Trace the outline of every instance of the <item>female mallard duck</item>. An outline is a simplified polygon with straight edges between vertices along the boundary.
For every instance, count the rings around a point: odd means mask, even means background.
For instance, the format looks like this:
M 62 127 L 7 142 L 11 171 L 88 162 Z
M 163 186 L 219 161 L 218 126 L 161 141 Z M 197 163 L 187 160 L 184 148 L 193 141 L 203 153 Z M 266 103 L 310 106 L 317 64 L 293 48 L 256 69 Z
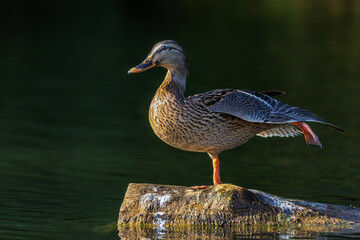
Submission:
M 186 97 L 184 95 L 188 72 L 187 59 L 181 46 L 173 40 L 166 40 L 157 43 L 143 62 L 137 66 L 130 69 L 127 73 L 139 73 L 156 66 L 161 66 L 168 70 L 164 80 L 158 89 L 151 103 L 149 113 L 149 119 L 152 129 L 158 137 L 171 146 L 187 151 L 202 152 L 207 152 L 213 161 L 213 185 L 221 184 L 219 169 L 219 160 L 218 156 L 222 151 L 234 148 L 245 143 L 256 135 L 263 137 L 279 136 L 284 137 L 293 136 L 303 133 L 307 144 L 322 146 L 318 138 L 306 123 L 306 121 L 322 123 L 344 133 L 342 129 L 305 110 L 285 104 L 270 97 L 284 93 L 279 91 L 257 92 L 245 90 L 221 89 Z

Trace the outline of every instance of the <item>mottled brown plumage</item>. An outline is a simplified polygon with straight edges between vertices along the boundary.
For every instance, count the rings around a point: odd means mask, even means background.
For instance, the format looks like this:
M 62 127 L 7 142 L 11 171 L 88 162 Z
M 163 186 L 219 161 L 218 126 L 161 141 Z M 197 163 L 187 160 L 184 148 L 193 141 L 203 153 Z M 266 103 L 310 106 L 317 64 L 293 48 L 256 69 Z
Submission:
M 209 107 L 219 100 L 226 90 L 212 91 L 205 96 L 197 95 L 185 98 L 171 79 L 171 74 L 168 72 L 164 81 L 157 91 L 151 103 L 149 114 L 149 121 L 156 135 L 165 142 L 172 146 L 186 151 L 205 152 L 215 155 L 225 150 L 233 148 L 244 143 L 261 131 L 272 128 L 273 124 L 263 124 L 248 122 L 227 114 L 212 112 L 209 111 Z
M 214 184 L 220 184 L 219 165 L 218 154 L 225 150 L 231 149 L 243 144 L 256 135 L 264 137 L 277 136 L 294 136 L 306 132 L 307 143 L 321 146 L 318 139 L 303 121 L 313 121 L 323 123 L 341 131 L 339 127 L 329 123 L 315 115 L 297 107 L 290 106 L 270 97 L 274 95 L 283 94 L 283 92 L 273 91 L 258 93 L 246 90 L 220 89 L 188 97 L 184 96 L 187 74 L 188 76 L 187 60 L 183 50 L 179 44 L 171 40 L 166 40 L 156 44 L 144 62 L 128 71 L 131 73 L 141 72 L 155 66 L 165 67 L 168 71 L 164 80 L 158 89 L 152 101 L 149 112 L 149 120 L 152 128 L 157 136 L 169 145 L 186 151 L 201 152 L 207 152 L 213 160 L 214 170 Z

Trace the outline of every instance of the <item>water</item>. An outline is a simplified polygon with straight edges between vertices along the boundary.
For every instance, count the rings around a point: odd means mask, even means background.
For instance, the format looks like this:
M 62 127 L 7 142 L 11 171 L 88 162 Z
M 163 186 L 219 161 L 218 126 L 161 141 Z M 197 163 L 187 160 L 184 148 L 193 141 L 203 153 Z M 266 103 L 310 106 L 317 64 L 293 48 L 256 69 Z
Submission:
M 170 147 L 155 137 L 148 123 L 147 112 L 152 97 L 165 74 L 164 70 L 156 69 L 137 75 L 127 76 L 126 71 L 142 61 L 156 41 L 172 38 L 182 44 L 189 56 L 190 72 L 187 88 L 188 95 L 219 88 L 235 88 L 257 90 L 282 90 L 288 93 L 278 99 L 307 109 L 344 128 L 348 133 L 341 134 L 318 124 L 310 124 L 324 145 L 323 149 L 307 147 L 302 137 L 285 139 L 277 138 L 255 138 L 239 148 L 225 152 L 220 156 L 223 181 L 291 198 L 360 207 L 359 93 L 360 87 L 360 1 L 230 1 L 226 3 L 203 1 L 153 1 L 146 3 L 127 1 L 58 2 L 36 1 L 31 2 L 19 0 L 1 4 L 0 64 L 1 68 L 0 97 L 0 238 L 6 239 L 118 239 L 115 222 L 127 185 L 132 182 L 184 185 L 211 184 L 211 162 L 206 154 L 184 152 Z M 238 229 L 198 230 L 140 232 L 136 237 L 261 238 L 281 238 L 304 237 L 325 239 L 360 238 L 360 230 L 351 231 L 328 229 L 314 230 L 261 229 L 253 235 Z M 129 236 L 140 230 L 129 230 Z

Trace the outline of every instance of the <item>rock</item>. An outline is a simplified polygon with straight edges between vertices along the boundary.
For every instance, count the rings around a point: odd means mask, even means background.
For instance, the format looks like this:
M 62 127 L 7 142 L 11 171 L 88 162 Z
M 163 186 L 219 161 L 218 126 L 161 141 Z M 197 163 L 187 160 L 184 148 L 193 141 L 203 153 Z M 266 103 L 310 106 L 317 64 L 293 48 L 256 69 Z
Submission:
M 206 189 L 199 190 L 181 186 L 158 185 L 150 184 L 139 184 L 131 183 L 128 187 L 125 197 L 120 209 L 118 224 L 118 228 L 133 226 L 145 226 L 161 228 L 172 226 L 181 226 L 185 225 L 200 226 L 218 226 L 269 225 L 277 226 L 288 225 L 327 225 L 350 224 L 360 223 L 360 209 L 356 208 L 286 199 L 256 190 L 252 190 L 229 184 L 223 184 L 210 187 Z

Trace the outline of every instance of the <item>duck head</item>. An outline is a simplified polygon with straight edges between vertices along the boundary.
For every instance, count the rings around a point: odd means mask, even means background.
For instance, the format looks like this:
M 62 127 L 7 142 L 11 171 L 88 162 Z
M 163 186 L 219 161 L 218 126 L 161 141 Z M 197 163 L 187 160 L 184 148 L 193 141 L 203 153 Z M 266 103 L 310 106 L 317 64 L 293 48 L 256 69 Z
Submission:
M 156 43 L 147 57 L 143 62 L 136 66 L 132 68 L 128 71 L 128 74 L 133 73 L 137 73 L 142 72 L 156 66 L 160 66 L 166 68 L 172 73 L 179 73 L 186 76 L 188 73 L 187 63 L 187 59 L 183 49 L 178 43 L 172 40 L 167 40 Z

